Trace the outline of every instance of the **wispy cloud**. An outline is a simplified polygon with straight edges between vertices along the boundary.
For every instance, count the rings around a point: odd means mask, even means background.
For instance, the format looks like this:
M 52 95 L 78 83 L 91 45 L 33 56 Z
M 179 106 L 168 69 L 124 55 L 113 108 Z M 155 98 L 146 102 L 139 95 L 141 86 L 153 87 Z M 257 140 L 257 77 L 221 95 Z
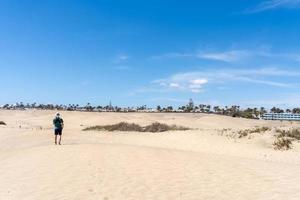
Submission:
M 152 56 L 151 59 L 159 60 L 162 59 L 178 59 L 189 58 L 205 60 L 219 61 L 224 62 L 231 63 L 235 63 L 243 61 L 249 61 L 250 59 L 257 58 L 265 58 L 293 60 L 293 61 L 300 62 L 300 53 L 296 52 L 282 52 L 278 53 L 270 51 L 269 49 L 260 48 L 258 49 L 235 49 L 224 51 L 200 51 L 192 53 L 168 53 L 161 55 L 156 56 Z
M 264 11 L 277 9 L 282 8 L 299 8 L 300 6 L 300 0 L 267 0 L 269 1 L 264 1 L 259 4 L 255 7 L 250 9 L 248 9 L 243 13 L 255 13 L 262 12 Z
M 283 70 L 275 68 L 261 68 L 259 69 L 248 70 L 234 69 L 213 70 L 201 71 L 196 71 L 181 73 L 174 74 L 168 77 L 162 79 L 154 80 L 152 83 L 160 87 L 165 90 L 178 91 L 186 91 L 196 93 L 202 92 L 205 86 L 209 84 L 214 84 L 219 87 L 231 82 L 242 83 L 249 83 L 274 87 L 291 88 L 297 86 L 289 82 L 279 81 L 274 81 L 279 77 L 300 77 L 300 71 L 295 71 Z
M 248 51 L 244 50 L 234 50 L 230 51 L 222 52 L 204 53 L 200 53 L 196 55 L 196 57 L 204 59 L 213 60 L 228 62 L 235 62 L 243 59 L 248 57 L 252 55 L 252 53 Z
M 294 85 L 287 83 L 278 82 L 266 80 L 255 79 L 246 77 L 244 77 L 240 76 L 242 77 L 237 77 L 235 78 L 237 81 L 246 82 L 257 84 L 268 85 L 268 86 L 281 87 L 291 87 Z
M 151 83 L 157 84 L 161 87 L 165 89 L 174 90 L 185 91 L 189 91 L 195 93 L 199 93 L 201 92 L 204 85 L 208 83 L 208 81 L 206 78 L 194 77 L 189 77 L 188 75 L 184 74 L 176 74 L 166 79 L 163 79 L 155 80 Z
M 113 61 L 115 63 L 119 63 L 127 61 L 130 57 L 128 55 L 124 54 L 119 54 L 121 55 L 117 55 Z
M 231 51 L 215 52 L 211 52 L 213 51 L 208 52 L 204 52 L 186 53 L 168 53 L 161 55 L 156 56 L 152 56 L 151 59 L 159 60 L 160 59 L 188 58 L 200 59 L 211 60 L 227 62 L 235 62 L 243 59 L 248 57 L 252 55 L 254 53 L 244 50 L 229 50 Z
M 275 99 L 265 99 L 249 101 L 242 102 L 243 105 L 246 106 L 251 107 L 255 107 L 264 106 L 269 108 L 274 106 L 283 107 L 299 107 L 300 97 L 300 95 L 298 94 L 283 94 L 281 95 L 277 95 L 277 98 Z

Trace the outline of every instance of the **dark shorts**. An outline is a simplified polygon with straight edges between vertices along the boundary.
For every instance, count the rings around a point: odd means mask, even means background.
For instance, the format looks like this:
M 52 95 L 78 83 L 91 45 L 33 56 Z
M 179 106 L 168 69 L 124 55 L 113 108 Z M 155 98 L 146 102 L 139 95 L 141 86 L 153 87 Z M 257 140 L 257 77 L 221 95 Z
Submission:
M 56 134 L 54 135 L 62 135 L 62 129 L 55 129 L 54 133 Z

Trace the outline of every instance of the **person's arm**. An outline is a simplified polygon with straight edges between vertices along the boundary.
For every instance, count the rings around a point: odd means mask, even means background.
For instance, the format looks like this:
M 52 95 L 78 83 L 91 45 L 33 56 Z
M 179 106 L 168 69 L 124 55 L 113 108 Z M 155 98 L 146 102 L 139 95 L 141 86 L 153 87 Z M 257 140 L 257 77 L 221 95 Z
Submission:
M 61 120 L 62 124 L 61 122 L 62 128 L 63 130 L 64 126 L 64 122 L 62 118 Z

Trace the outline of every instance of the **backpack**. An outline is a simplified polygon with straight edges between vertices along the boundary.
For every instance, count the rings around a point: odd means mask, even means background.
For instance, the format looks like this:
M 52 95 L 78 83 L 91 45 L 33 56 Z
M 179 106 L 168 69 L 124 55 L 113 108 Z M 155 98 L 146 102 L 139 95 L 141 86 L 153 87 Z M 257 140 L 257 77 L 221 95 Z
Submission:
M 57 128 L 61 129 L 62 127 L 63 122 L 62 118 L 58 117 L 56 117 L 53 121 L 54 126 L 55 124 L 55 128 Z

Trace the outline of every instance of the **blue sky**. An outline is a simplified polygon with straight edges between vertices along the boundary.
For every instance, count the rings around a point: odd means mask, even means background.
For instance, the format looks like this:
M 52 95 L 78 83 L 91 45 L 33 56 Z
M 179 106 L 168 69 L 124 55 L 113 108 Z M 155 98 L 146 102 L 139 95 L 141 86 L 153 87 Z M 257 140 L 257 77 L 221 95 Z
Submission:
M 186 1 L 156 0 L 143 1 L 73 0 L 0 0 L 0 64 L 1 76 L 0 83 L 2 90 L 0 98 L 0 104 L 19 102 L 61 103 L 65 104 L 74 103 L 85 104 L 89 102 L 96 105 L 107 105 L 110 99 L 114 105 L 125 106 L 142 105 L 155 106 L 159 104 L 176 106 L 184 104 L 191 98 L 197 103 L 209 103 L 215 105 L 227 105 L 238 104 L 244 106 L 274 106 L 291 107 L 300 106 L 300 0 L 253 0 L 249 1 L 235 0 Z

